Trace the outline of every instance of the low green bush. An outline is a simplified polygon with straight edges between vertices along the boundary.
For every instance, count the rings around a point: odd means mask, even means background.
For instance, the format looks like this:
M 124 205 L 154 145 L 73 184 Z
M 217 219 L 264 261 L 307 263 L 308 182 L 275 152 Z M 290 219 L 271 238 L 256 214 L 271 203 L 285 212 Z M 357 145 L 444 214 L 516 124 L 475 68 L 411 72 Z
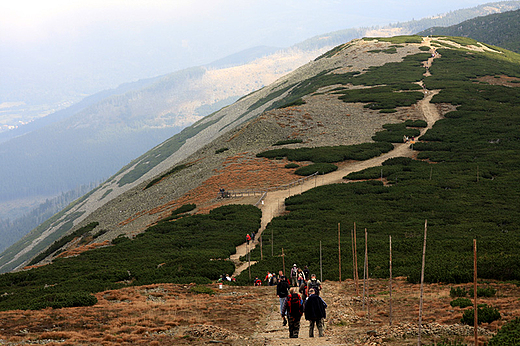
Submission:
M 450 297 L 454 298 L 457 297 L 465 297 L 467 296 L 467 292 L 464 288 L 460 287 L 452 287 L 450 290 Z
M 516 346 L 520 345 L 520 318 L 518 317 L 503 326 L 489 341 L 488 346 Z
M 281 140 L 273 144 L 273 146 L 279 146 L 289 144 L 301 143 L 304 141 L 301 139 L 289 139 L 287 140 Z
M 497 309 L 487 305 L 488 304 L 478 304 L 477 314 L 478 324 L 485 323 L 490 323 L 501 318 L 500 312 Z M 461 320 L 462 323 L 472 326 L 474 325 L 474 309 L 468 309 L 464 311 L 463 316 Z
M 290 169 L 292 168 L 296 168 L 300 167 L 298 164 L 294 163 L 289 163 L 284 166 L 284 167 Z
M 215 154 L 219 154 L 228 150 L 230 149 L 226 147 L 222 147 L 224 148 L 221 148 L 215 151 Z
M 452 307 L 456 307 L 465 308 L 473 305 L 470 299 L 466 298 L 458 297 L 460 298 L 454 299 L 454 300 L 450 302 L 450 304 Z
M 304 176 L 308 176 L 313 174 L 317 172 L 320 175 L 326 174 L 337 170 L 338 168 L 336 165 L 328 163 L 315 163 L 317 164 L 313 164 L 306 166 L 301 167 L 297 169 L 294 173 L 298 175 Z
M 74 307 L 85 306 L 90 306 L 96 304 L 98 301 L 96 297 L 91 294 L 83 292 L 71 293 L 56 293 L 46 294 L 39 296 L 35 298 L 29 302 L 28 306 L 22 308 L 33 310 L 37 310 L 49 307 L 54 308 Z
M 496 293 L 496 289 L 490 286 L 486 287 L 477 287 L 477 297 L 494 297 Z M 469 295 L 470 297 L 474 297 L 474 290 L 469 290 Z
M 200 285 L 196 285 L 196 286 L 191 287 L 189 291 L 193 293 L 200 294 L 205 294 L 214 295 L 215 293 L 215 292 L 212 288 L 205 286 Z

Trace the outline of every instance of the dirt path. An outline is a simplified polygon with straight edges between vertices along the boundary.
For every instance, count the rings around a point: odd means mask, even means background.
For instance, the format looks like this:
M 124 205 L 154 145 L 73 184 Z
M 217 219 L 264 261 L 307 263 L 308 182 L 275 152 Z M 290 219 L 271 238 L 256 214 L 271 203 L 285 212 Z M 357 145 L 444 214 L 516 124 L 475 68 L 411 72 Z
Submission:
M 337 171 L 323 175 L 314 177 L 293 188 L 269 192 L 264 199 L 263 203 L 260 207 L 262 211 L 261 226 L 257 233 L 256 240 L 261 236 L 267 225 L 273 218 L 282 214 L 285 209 L 284 204 L 285 199 L 291 196 L 302 193 L 318 186 L 340 183 L 345 183 L 344 177 L 350 173 L 359 171 L 368 168 L 382 165 L 383 162 L 391 158 L 398 157 L 412 157 L 414 152 L 409 143 L 399 143 L 394 145 L 394 149 L 389 152 L 374 158 L 368 160 L 344 164 L 340 164 Z M 431 100 L 440 90 L 427 90 L 421 82 L 420 84 L 423 88 L 424 98 L 418 102 L 417 106 L 423 115 L 424 119 L 427 123 L 427 127 L 421 129 L 419 138 L 429 129 L 431 129 L 434 123 L 442 117 L 435 105 L 431 103 Z M 248 246 L 246 243 L 236 247 L 236 254 L 229 258 L 236 264 L 236 269 L 233 275 L 236 276 L 248 268 L 248 263 L 241 263 L 239 259 L 257 246 L 259 241 L 256 241 Z M 425 64 L 425 68 L 431 66 L 433 59 L 438 58 L 438 56 L 430 58 Z M 431 43 L 425 38 L 425 46 Z

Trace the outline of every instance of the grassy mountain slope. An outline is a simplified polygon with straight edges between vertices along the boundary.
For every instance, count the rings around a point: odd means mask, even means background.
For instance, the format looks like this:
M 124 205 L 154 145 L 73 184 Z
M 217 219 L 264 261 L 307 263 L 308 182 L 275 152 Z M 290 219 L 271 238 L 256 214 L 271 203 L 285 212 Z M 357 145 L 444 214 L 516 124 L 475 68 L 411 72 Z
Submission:
M 62 156 L 74 157 L 73 163 L 68 171 L 61 168 L 60 172 L 76 172 L 65 176 L 49 173 L 48 169 L 59 166 L 58 159 L 41 157 L 36 153 L 32 156 L 39 164 L 23 171 L 25 180 L 34 171 L 42 182 L 44 177 L 58 178 L 59 183 L 33 188 L 38 189 L 60 189 L 72 178 L 85 178 L 102 167 L 113 172 L 124 164 L 119 161 L 122 156 L 107 150 L 107 146 L 119 153 L 132 147 L 135 152 L 143 151 L 143 146 L 152 147 L 157 135 L 164 136 L 173 130 L 172 117 L 182 118 L 181 123 L 192 121 L 212 111 L 210 104 L 215 106 L 232 101 L 224 95 L 239 95 L 258 88 L 263 84 L 260 80 L 271 81 L 311 56 L 314 48 L 320 48 L 336 42 L 343 42 L 347 40 L 345 33 L 337 32 L 313 39 L 300 46 L 307 52 L 302 56 L 301 50 L 280 52 L 250 64 L 229 69 L 206 71 L 201 79 L 185 89 L 189 91 L 189 98 L 181 94 L 176 96 L 181 105 L 172 110 L 170 106 L 171 98 L 167 101 L 154 93 L 172 81 L 167 78 L 156 86 L 106 101 L 95 108 L 95 117 L 84 112 L 82 120 L 77 118 L 69 123 L 69 130 L 74 128 L 76 132 L 69 133 L 67 145 L 57 143 Z M 217 113 L 197 123 L 129 164 L 90 197 L 69 208 L 69 212 L 77 211 L 60 220 L 63 214 L 57 215 L 37 229 L 0 259 L 0 265 L 11 261 L 13 256 L 27 244 L 43 242 L 38 246 L 31 247 L 13 262 L 11 268 L 33 256 L 36 250 L 49 245 L 51 239 L 55 239 L 75 227 L 79 227 L 79 222 L 105 202 L 116 197 L 145 180 L 168 171 L 173 166 L 221 133 L 230 130 L 254 115 L 252 109 L 284 94 L 290 86 L 286 85 L 264 99 L 260 97 L 240 110 L 234 109 L 233 123 L 226 123 L 229 119 Z M 430 20 L 451 23 L 464 17 L 515 8 L 519 2 L 500 2 L 470 10 L 458 11 Z M 97 154 L 79 159 L 87 150 L 72 150 L 81 134 L 89 138 L 82 145 L 99 144 Z M 102 126 L 108 113 L 118 115 L 113 124 L 113 131 L 105 127 L 99 132 L 89 132 L 93 121 Z M 429 20 L 403 23 L 407 31 L 430 24 Z M 99 155 L 110 156 L 110 164 L 98 164 Z M 236 77 L 239 75 L 247 81 L 237 92 Z M 368 33 L 377 34 L 374 27 L 353 34 L 358 37 Z M 41 232 L 48 234 L 60 229 L 60 233 L 52 237 L 41 236 Z M 189 101 L 194 94 L 201 91 L 201 100 Z M 216 90 L 203 91 L 204 86 L 221 86 Z M 13 181 L 6 189 L 15 188 L 23 184 Z M 118 135 L 121 125 L 127 128 L 122 135 Z M 157 117 L 157 108 L 163 109 L 163 116 Z M 144 115 L 146 120 L 136 118 L 137 114 Z M 32 142 L 49 142 L 45 138 Z M 147 225 L 142 224 L 137 228 L 141 230 Z M 394 29 L 382 33 L 393 34 Z M 175 197 L 185 190 L 180 188 Z M 106 142 L 97 142 L 104 137 Z M 282 104 L 270 105 L 274 108 Z M 400 23 L 391 27 L 399 27 Z M 265 71 L 271 71 L 266 76 Z
M 421 35 L 440 35 L 469 37 L 478 41 L 505 48 L 512 51 L 520 52 L 520 40 L 519 36 L 520 30 L 520 10 L 507 12 L 474 18 L 452 26 L 446 27 L 436 27 L 430 28 L 419 33 Z
M 262 189 L 296 179 L 295 170 L 285 168 L 289 154 L 305 152 L 305 156 L 292 157 L 300 165 L 323 162 L 349 165 L 342 160 L 363 160 L 378 153 L 372 150 L 375 141 L 391 147 L 401 141 L 407 127 L 420 127 L 422 114 L 416 107 L 415 83 L 422 82 L 427 91 L 439 90 L 432 100 L 444 116 L 414 146 L 417 156 L 390 159 L 382 165 L 346 176 L 350 183 L 318 187 L 285 201 L 286 213 L 272 220 L 265 232 L 274 234 L 274 256 L 264 253 L 263 260 L 257 247 L 251 257 L 259 262 L 251 268 L 253 277 L 282 266 L 282 261 L 318 268 L 318 240 L 322 242 L 324 278 L 337 280 L 337 223 L 348 230 L 356 221 L 358 229 L 368 228 L 369 234 L 370 276 L 388 276 L 388 236 L 393 235 L 394 275 L 407 276 L 412 283 L 418 280 L 424 220 L 428 220 L 429 238 L 426 279 L 431 282 L 466 282 L 471 279 L 472 239 L 476 238 L 479 245 L 479 274 L 482 279 L 520 280 L 518 252 L 520 212 L 516 207 L 520 191 L 516 181 L 520 173 L 520 115 L 520 55 L 466 38 L 441 37 L 428 42 L 417 36 L 353 41 L 306 65 L 256 95 L 247 96 L 231 108 L 246 109 L 257 103 L 263 111 L 276 103 L 284 105 L 296 95 L 303 100 L 298 106 L 274 108 L 249 119 L 240 112 L 221 113 L 212 123 L 187 141 L 194 140 L 206 131 L 217 131 L 226 126 L 219 122 L 228 116 L 243 124 L 226 132 L 190 155 L 161 179 L 142 183 L 88 216 L 63 247 L 57 245 L 52 264 L 39 268 L 0 276 L 0 288 L 6 292 L 0 303 L 3 309 L 94 304 L 89 293 L 112 288 L 173 280 L 179 282 L 213 280 L 232 269 L 231 262 L 217 260 L 228 257 L 246 233 L 259 227 L 259 210 L 251 206 L 222 206 L 224 201 L 215 199 L 218 187 L 250 189 Z M 271 159 L 260 156 L 282 139 L 296 139 L 283 145 L 286 151 Z M 368 143 L 359 156 L 345 157 L 337 153 L 340 144 L 353 150 L 359 143 Z M 435 47 L 438 54 L 427 71 L 423 64 L 431 56 L 426 47 Z M 102 247 L 76 256 L 81 247 L 94 242 Z M 347 260 L 342 269 L 342 277 L 352 276 L 353 266 Z M 239 283 L 249 283 L 248 272 L 243 272 L 238 278 Z M 270 237 L 264 237 L 264 250 L 271 247 Z M 362 252 L 364 241 L 358 236 L 358 251 Z M 401 104 L 402 96 L 409 93 L 408 104 Z M 179 210 L 205 215 L 179 215 Z M 240 200 L 252 205 L 257 198 Z M 49 281 L 54 286 L 41 290 Z M 283 247 L 285 257 L 278 256 Z

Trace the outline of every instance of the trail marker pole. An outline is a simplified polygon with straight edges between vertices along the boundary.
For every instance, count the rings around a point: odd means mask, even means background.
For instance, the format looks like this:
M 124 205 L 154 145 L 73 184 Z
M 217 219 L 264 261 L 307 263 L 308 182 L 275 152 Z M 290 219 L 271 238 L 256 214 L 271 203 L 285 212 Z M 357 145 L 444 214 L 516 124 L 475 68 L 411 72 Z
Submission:
M 352 262 L 353 275 L 353 279 L 355 283 L 356 272 L 355 274 L 355 263 L 354 256 L 355 258 L 354 243 L 354 231 L 355 230 L 351 229 L 351 244 L 352 258 L 353 264 Z
M 357 251 L 357 238 L 356 223 L 354 223 L 354 247 L 355 255 L 354 259 L 355 265 L 355 281 L 356 291 L 356 295 L 359 296 L 359 275 L 358 270 Z
M 340 231 L 340 223 L 338 223 L 338 251 L 339 269 L 339 282 L 341 283 L 341 248 Z
M 282 253 L 283 269 L 283 273 L 285 277 L 285 257 L 284 250 L 282 247 Z
M 478 315 L 477 294 L 477 244 L 476 239 L 473 239 L 474 261 L 474 334 L 475 346 L 479 345 L 478 344 Z
M 251 280 L 251 261 L 250 257 L 251 255 L 249 249 L 249 245 L 247 245 L 248 257 L 248 264 L 249 276 L 249 280 Z
M 392 238 L 390 234 L 389 236 L 389 325 L 392 326 L 392 276 Z
M 263 260 L 263 245 L 262 236 L 260 236 L 260 246 L 261 256 L 261 260 Z
M 320 239 L 320 281 L 323 281 L 322 274 L 322 243 Z
M 365 227 L 365 271 L 366 275 L 365 277 L 366 293 L 367 311 L 367 315 L 369 321 L 370 319 L 369 300 L 369 290 L 368 281 L 369 277 L 368 266 L 368 241 L 367 230 Z
M 426 245 L 427 235 L 427 220 L 425 220 L 424 240 L 423 245 L 422 266 L 421 273 L 420 294 L 419 318 L 418 344 L 418 346 L 421 346 L 421 340 L 422 318 L 423 304 L 424 282 L 425 260 Z

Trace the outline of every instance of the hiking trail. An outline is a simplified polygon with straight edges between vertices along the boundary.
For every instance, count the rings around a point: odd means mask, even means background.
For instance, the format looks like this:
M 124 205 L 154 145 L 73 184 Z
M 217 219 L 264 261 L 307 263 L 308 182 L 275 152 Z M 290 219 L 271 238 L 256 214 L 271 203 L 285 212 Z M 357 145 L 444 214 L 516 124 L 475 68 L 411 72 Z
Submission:
M 318 186 L 341 183 L 347 182 L 342 178 L 350 173 L 377 166 L 381 166 L 383 162 L 391 158 L 398 157 L 412 157 L 414 152 L 409 143 L 396 143 L 393 150 L 379 156 L 367 160 L 343 164 L 340 163 L 336 171 L 322 175 L 316 176 L 312 179 L 306 180 L 298 186 L 282 190 L 278 190 L 267 193 L 261 205 L 259 206 L 262 212 L 261 225 L 256 234 L 255 241 L 248 245 L 245 243 L 236 247 L 236 253 L 230 256 L 230 260 L 235 263 L 236 268 L 233 274 L 235 277 L 245 270 L 249 268 L 249 262 L 240 262 L 240 257 L 244 256 L 250 251 L 259 245 L 259 239 L 268 224 L 274 217 L 279 216 L 285 211 L 284 202 L 286 198 L 302 193 Z M 420 135 L 415 138 L 420 138 L 427 130 L 431 129 L 435 122 L 443 118 L 435 105 L 430 102 L 433 96 L 439 93 L 439 90 L 427 90 L 424 86 L 423 81 L 418 83 L 423 88 L 424 98 L 417 102 L 417 106 L 428 126 L 420 129 Z M 429 58 L 423 65 L 427 70 L 425 75 L 429 74 L 428 68 L 432 65 L 433 60 L 441 56 L 434 52 L 434 57 Z M 424 38 L 423 44 L 430 46 L 430 38 Z M 257 262 L 252 261 L 251 265 Z

